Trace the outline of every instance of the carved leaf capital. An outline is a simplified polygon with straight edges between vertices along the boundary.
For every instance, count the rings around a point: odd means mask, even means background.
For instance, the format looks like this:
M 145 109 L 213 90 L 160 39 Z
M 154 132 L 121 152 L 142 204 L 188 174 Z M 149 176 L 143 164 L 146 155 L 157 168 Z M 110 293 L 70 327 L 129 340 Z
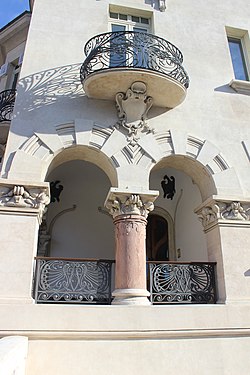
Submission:
M 124 197 L 124 199 L 122 199 L 118 197 L 116 197 L 107 201 L 106 206 L 113 218 L 120 215 L 137 215 L 144 216 L 145 218 L 149 215 L 147 214 L 154 209 L 154 205 L 153 202 L 149 201 L 145 201 L 144 203 L 140 196 L 141 195 L 135 195 L 131 194 L 130 196 Z

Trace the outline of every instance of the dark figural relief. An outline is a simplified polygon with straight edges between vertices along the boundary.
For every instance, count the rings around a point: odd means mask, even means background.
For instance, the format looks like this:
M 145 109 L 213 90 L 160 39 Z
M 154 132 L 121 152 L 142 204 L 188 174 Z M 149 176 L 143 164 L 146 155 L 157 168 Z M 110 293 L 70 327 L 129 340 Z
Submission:
M 63 186 L 61 185 L 57 185 L 61 182 L 58 180 L 56 181 L 52 181 L 50 184 L 50 190 L 51 198 L 51 202 L 59 202 L 60 200 L 60 195 L 63 189 Z
M 171 199 L 172 200 L 176 192 L 175 187 L 175 180 L 174 176 L 172 176 L 169 178 L 166 174 L 163 178 L 162 182 L 161 180 L 161 184 L 163 191 L 164 195 L 163 196 L 164 198 Z

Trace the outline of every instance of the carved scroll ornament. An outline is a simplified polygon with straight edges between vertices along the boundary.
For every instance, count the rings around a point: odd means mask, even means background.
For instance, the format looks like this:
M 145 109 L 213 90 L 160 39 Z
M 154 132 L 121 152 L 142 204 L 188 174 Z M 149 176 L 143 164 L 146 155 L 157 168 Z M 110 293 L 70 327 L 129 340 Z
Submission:
M 107 209 L 108 209 L 113 217 L 114 218 L 119 215 L 140 215 L 145 217 L 145 219 L 148 215 L 148 213 L 154 209 L 154 205 L 151 201 L 143 202 L 140 196 L 138 195 L 130 195 L 130 196 L 123 199 L 117 197 L 113 199 L 108 201 L 106 204 Z
M 0 187 L 0 206 L 16 207 L 23 208 L 23 207 L 30 208 L 38 209 L 40 222 L 41 222 L 42 216 L 45 208 L 50 202 L 50 198 L 48 194 L 46 188 L 33 188 L 27 189 L 23 186 L 15 186 L 10 188 L 8 187 Z

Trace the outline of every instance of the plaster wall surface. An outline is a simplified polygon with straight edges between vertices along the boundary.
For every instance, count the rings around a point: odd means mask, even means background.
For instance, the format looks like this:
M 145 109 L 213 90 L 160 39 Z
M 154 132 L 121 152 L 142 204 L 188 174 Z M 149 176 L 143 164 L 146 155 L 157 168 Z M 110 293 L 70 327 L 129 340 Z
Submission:
M 194 1 L 184 4 L 170 2 L 166 11 L 161 13 L 143 1 L 138 1 L 135 8 L 140 12 L 146 11 L 152 16 L 155 34 L 171 41 L 181 49 L 184 55 L 184 65 L 191 78 L 191 83 L 186 100 L 178 108 L 168 111 L 154 107 L 149 114 L 149 124 L 159 134 L 168 130 L 178 131 L 178 140 L 190 135 L 202 141 L 209 140 L 226 162 L 226 169 L 214 167 L 214 178 L 222 193 L 249 194 L 249 160 L 242 143 L 248 139 L 249 109 L 249 96 L 236 93 L 227 85 L 233 76 L 233 72 L 226 37 L 225 26 L 232 25 L 245 30 L 249 29 L 249 8 L 245 7 L 246 11 L 242 13 L 240 7 L 235 11 L 233 3 L 221 4 L 214 18 L 210 17 L 213 12 L 214 1 L 207 2 L 201 9 Z M 51 137 L 55 132 L 55 126 L 72 122 L 76 118 L 85 118 L 106 128 L 114 124 L 117 118 L 114 103 L 86 98 L 79 82 L 79 67 L 84 58 L 81 48 L 89 38 L 99 33 L 108 31 L 108 15 L 109 5 L 108 1 L 90 1 L 87 8 L 84 1 L 69 3 L 64 0 L 60 3 L 36 0 L 19 87 L 19 95 L 16 105 L 16 114 L 13 121 L 2 174 L 12 178 L 20 176 L 20 163 L 16 162 L 15 167 L 11 165 L 14 152 L 35 132 L 50 135 L 55 148 L 56 138 Z M 130 165 L 130 170 L 134 169 L 134 175 L 141 175 L 137 179 L 129 173 L 125 164 L 120 170 L 120 184 L 137 187 L 148 182 L 148 171 L 163 155 L 147 163 L 144 175 L 140 169 Z M 30 179 L 43 179 L 51 159 L 27 158 L 26 163 L 30 165 Z M 114 4 L 124 7 L 128 6 L 131 13 L 135 6 L 135 2 L 115 2 Z M 67 85 L 61 84 L 67 77 Z M 183 150 L 184 155 L 189 150 Z M 182 27 L 179 29 L 180 19 Z M 209 42 L 206 41 L 209 33 Z
M 113 341 L 101 340 L 97 342 L 93 341 L 61 341 L 57 340 L 52 343 L 45 341 L 31 341 L 29 347 L 29 358 L 28 362 L 27 375 L 35 374 L 39 375 L 45 372 L 49 375 L 56 374 L 73 374 L 79 375 L 83 373 L 94 374 L 101 374 L 106 375 L 111 373 L 130 374 L 134 375 L 141 373 L 148 375 L 155 373 L 182 374 L 180 373 L 200 375 L 201 373 L 207 375 L 214 374 L 219 375 L 223 374 L 234 375 L 238 374 L 245 375 L 249 375 L 250 363 L 248 354 L 250 347 L 250 342 L 249 338 L 231 338 L 225 339 L 221 338 L 213 339 L 194 339 L 190 338 L 185 340 L 142 340 L 138 341 L 128 340 L 121 340 Z M 236 359 L 234 353 L 238 353 Z

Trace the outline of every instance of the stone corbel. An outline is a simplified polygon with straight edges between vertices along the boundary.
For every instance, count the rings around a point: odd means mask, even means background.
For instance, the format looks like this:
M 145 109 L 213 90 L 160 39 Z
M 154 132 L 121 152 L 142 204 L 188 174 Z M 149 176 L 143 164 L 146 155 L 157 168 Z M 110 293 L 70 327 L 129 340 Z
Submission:
M 121 92 L 116 94 L 116 104 L 118 115 L 118 121 L 116 125 L 117 128 L 123 127 L 128 133 L 127 139 L 130 144 L 135 145 L 139 139 L 139 131 L 149 132 L 153 130 L 151 130 L 147 123 L 147 115 L 153 103 L 153 98 L 147 95 L 147 88 L 144 82 L 134 82 L 131 86 L 126 93 Z
M 7 180 L 0 180 L 0 212 L 1 208 L 6 211 L 25 212 L 32 212 L 37 215 L 39 223 L 40 224 L 42 220 L 42 217 L 46 207 L 50 202 L 49 184 L 45 183 L 41 183 L 41 185 L 29 184 L 25 184 L 13 182 L 13 183 Z
M 116 188 L 111 188 L 105 203 L 105 207 L 109 210 L 110 214 L 115 218 L 121 215 L 137 215 L 144 216 L 146 219 L 148 215 L 154 208 L 154 203 L 153 205 L 154 200 L 158 197 L 158 191 L 150 191 L 145 193 L 139 192 L 133 192 L 123 191 Z
M 201 221 L 205 231 L 209 229 L 218 223 L 218 224 L 239 225 L 250 224 L 250 200 L 233 200 L 225 199 L 217 197 L 213 197 L 209 199 L 196 209 L 195 211 L 199 217 L 200 221 Z

